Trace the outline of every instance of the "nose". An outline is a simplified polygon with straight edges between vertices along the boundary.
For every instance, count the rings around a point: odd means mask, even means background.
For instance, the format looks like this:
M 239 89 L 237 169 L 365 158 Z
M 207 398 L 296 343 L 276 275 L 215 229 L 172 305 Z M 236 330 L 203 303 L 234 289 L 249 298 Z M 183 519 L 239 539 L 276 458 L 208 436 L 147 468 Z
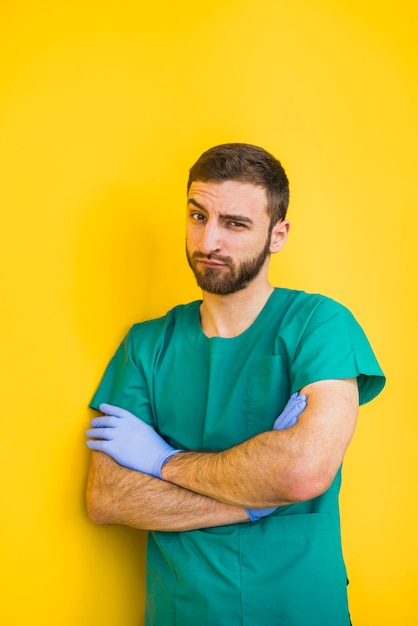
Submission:
M 199 243 L 199 248 L 202 253 L 207 255 L 211 253 L 218 252 L 220 251 L 221 244 L 220 237 L 219 227 L 212 221 L 208 221 L 202 230 L 201 237 Z

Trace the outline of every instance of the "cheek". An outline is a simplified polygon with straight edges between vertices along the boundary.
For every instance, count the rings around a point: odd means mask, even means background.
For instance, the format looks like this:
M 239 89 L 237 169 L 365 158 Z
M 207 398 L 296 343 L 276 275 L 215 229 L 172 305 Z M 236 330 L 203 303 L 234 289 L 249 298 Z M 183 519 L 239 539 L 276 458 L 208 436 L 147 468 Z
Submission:
M 199 240 L 196 231 L 193 229 L 187 229 L 186 232 L 186 249 L 191 256 L 198 248 L 199 242 Z
M 192 243 L 193 239 L 192 233 L 190 228 L 186 228 L 186 245 L 190 245 Z
M 256 256 L 262 252 L 265 248 L 267 244 L 266 238 L 260 235 L 259 237 L 250 240 L 242 243 L 241 247 L 245 256 L 249 257 Z

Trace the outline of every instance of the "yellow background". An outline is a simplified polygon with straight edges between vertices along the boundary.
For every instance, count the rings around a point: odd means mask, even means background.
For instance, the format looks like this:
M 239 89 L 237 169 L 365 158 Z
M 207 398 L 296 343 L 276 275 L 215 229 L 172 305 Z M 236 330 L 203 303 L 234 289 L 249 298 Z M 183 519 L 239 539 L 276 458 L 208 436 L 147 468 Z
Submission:
M 162 2 L 17 0 L 1 3 L 0 44 L 1 366 L 1 563 L 3 577 L 0 622 L 8 626 L 34 624 L 69 626 L 139 626 L 143 610 L 145 533 L 121 527 L 95 527 L 86 516 L 83 493 L 88 457 L 83 434 L 90 416 L 86 406 L 106 364 L 131 323 L 164 313 L 173 305 L 199 296 L 184 258 L 183 227 L 184 193 L 188 168 L 205 148 L 220 142 L 241 141 L 262 145 L 281 159 L 291 180 L 291 236 L 285 250 L 274 260 L 271 274 L 274 284 L 324 293 L 346 303 L 362 324 L 389 379 L 385 392 L 362 410 L 358 429 L 346 459 L 341 503 L 345 554 L 349 572 L 351 610 L 355 626 L 417 625 L 417 446 L 416 391 L 417 183 L 417 19 L 415 3 L 407 0 L 227 0 Z

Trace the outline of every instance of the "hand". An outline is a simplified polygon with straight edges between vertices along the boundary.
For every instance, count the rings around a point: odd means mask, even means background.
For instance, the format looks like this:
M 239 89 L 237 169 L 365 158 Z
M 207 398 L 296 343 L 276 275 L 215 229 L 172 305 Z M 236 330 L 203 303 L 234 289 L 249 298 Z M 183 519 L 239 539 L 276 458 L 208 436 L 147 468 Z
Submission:
M 161 478 L 161 468 L 168 459 L 179 451 L 170 446 L 155 430 L 133 414 L 122 408 L 107 404 L 101 404 L 99 408 L 105 415 L 95 418 L 91 422 L 92 428 L 86 431 L 86 435 L 92 439 L 86 442 L 89 449 L 104 452 L 110 456 L 122 466 Z
M 283 411 L 276 419 L 273 426 L 273 430 L 284 430 L 296 424 L 300 415 L 306 407 L 307 401 L 306 396 L 297 392 L 290 397 L 290 398 Z
M 307 402 L 305 395 L 295 392 L 290 398 L 283 411 L 276 419 L 273 426 L 273 430 L 284 430 L 296 424 L 299 416 L 306 407 Z M 277 509 L 277 507 L 261 509 L 247 509 L 247 512 L 251 521 L 256 521 L 261 518 L 269 515 Z

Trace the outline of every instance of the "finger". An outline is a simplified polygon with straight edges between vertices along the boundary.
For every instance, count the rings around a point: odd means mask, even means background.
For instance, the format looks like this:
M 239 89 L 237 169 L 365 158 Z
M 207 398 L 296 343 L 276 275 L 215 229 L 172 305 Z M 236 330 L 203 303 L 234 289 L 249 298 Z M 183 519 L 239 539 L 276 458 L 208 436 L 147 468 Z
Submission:
M 120 407 L 113 405 L 105 403 L 101 403 L 99 406 L 100 411 L 107 415 L 111 415 L 118 418 L 131 417 L 136 417 L 134 414 Z
M 298 419 L 297 415 L 289 415 L 283 428 L 283 429 L 292 427 L 293 426 L 297 423 Z
M 86 436 L 92 439 L 99 440 L 105 440 L 109 441 L 113 439 L 115 434 L 115 430 L 111 428 L 91 428 L 86 431 Z
M 107 415 L 112 415 L 115 417 L 137 417 L 134 414 L 119 406 L 115 406 L 114 404 L 107 404 L 104 402 L 98 406 L 101 411 Z
M 291 398 L 285 408 L 283 412 L 285 414 L 298 416 L 306 407 L 307 403 L 306 396 L 302 395 L 298 395 L 296 399 Z
M 116 428 L 121 425 L 120 419 L 114 416 L 105 415 L 99 417 L 93 418 L 90 423 L 91 427 L 96 428 Z
M 297 421 L 297 417 L 293 417 L 287 415 L 275 421 L 273 428 L 275 430 L 284 430 L 296 424 L 298 420 Z
M 307 395 L 296 393 L 292 395 L 288 403 L 289 405 L 294 406 L 300 407 L 301 406 L 306 406 L 307 399 L 306 396 Z
M 113 415 L 113 417 L 131 417 L 133 414 L 119 406 L 112 404 L 107 404 L 106 402 L 102 402 L 99 406 L 100 411 L 106 415 Z
M 91 450 L 99 451 L 102 452 L 107 453 L 107 443 L 106 441 L 96 440 L 91 440 L 91 439 L 86 442 L 87 447 Z
M 298 418 L 305 408 L 306 405 L 300 404 L 301 405 L 294 406 L 284 411 L 283 418 L 283 423 L 290 425 L 294 425 L 298 420 Z M 282 420 L 279 421 L 282 422 Z

